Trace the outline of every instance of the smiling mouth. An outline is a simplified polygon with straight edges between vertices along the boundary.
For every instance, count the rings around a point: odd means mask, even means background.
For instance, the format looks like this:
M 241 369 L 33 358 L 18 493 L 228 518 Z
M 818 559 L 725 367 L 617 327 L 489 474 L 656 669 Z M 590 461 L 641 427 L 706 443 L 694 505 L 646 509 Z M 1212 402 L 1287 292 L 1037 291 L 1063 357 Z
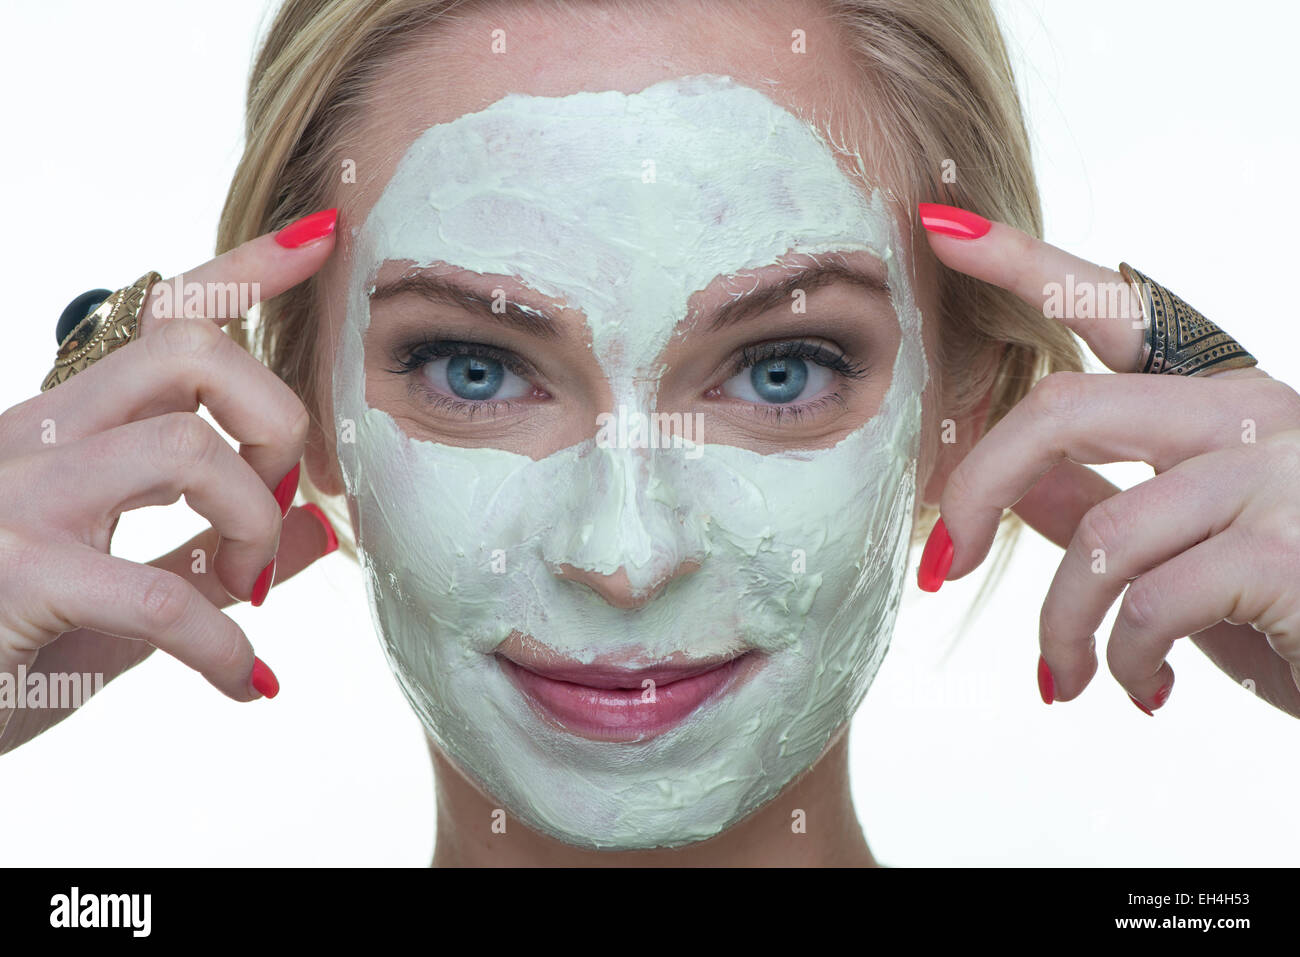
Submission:
M 502 669 L 541 717 L 563 730 L 588 739 L 613 742 L 641 742 L 670 730 L 706 703 L 725 695 L 761 665 L 764 657 L 751 651 L 728 657 L 641 668 L 620 667 L 606 663 L 587 665 L 561 658 L 547 649 L 538 652 L 512 639 L 494 655 Z

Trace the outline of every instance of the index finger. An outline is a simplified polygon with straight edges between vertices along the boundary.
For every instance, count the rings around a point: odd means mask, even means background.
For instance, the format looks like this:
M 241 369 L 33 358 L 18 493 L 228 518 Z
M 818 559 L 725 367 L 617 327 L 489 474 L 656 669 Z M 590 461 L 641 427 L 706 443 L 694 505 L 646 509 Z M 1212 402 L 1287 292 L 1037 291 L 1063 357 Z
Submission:
M 338 208 L 332 208 L 308 215 L 275 232 L 256 237 L 212 259 L 191 271 L 155 283 L 140 315 L 138 335 L 147 335 L 156 330 L 161 322 L 174 318 L 208 318 L 221 327 L 230 319 L 244 317 L 251 306 L 281 294 L 313 275 L 324 263 L 334 248 Z
M 1144 339 L 1141 305 L 1120 272 L 1082 259 L 1007 224 L 990 221 L 959 208 L 921 202 L 918 210 L 935 255 L 950 268 L 1006 289 L 1050 319 L 1057 319 L 1080 336 L 1102 363 L 1115 372 L 1139 372 Z

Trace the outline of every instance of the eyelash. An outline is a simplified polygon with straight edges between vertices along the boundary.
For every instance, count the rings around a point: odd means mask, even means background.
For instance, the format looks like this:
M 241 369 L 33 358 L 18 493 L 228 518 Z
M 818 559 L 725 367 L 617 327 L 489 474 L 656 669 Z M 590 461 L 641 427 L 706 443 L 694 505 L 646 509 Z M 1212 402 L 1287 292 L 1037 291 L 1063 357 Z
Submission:
M 787 340 L 746 346 L 737 358 L 731 377 L 761 362 L 773 359 L 794 358 L 807 359 L 852 379 L 860 379 L 868 373 L 868 367 L 854 363 L 841 353 L 836 352 L 819 343 L 802 340 Z
M 870 371 L 869 365 L 854 363 L 842 354 L 820 343 L 803 340 L 786 340 L 746 346 L 737 357 L 728 380 L 763 361 L 787 358 L 805 359 L 828 368 L 849 380 L 863 379 Z M 490 358 L 522 378 L 536 378 L 536 372 L 511 352 L 486 344 L 426 338 L 405 346 L 396 358 L 400 368 L 387 370 L 393 374 L 407 375 L 418 372 L 427 364 L 438 359 L 461 355 Z M 484 412 L 495 415 L 513 408 L 512 400 L 463 400 L 434 391 L 420 384 L 417 377 L 412 376 L 411 384 L 434 408 L 473 417 Z M 795 419 L 816 414 L 832 403 L 844 404 L 846 397 L 837 391 L 802 404 L 753 406 L 759 414 L 776 422 L 786 418 Z
M 479 358 L 490 358 L 522 378 L 529 379 L 536 377 L 536 372 L 511 352 L 487 344 L 425 338 L 401 348 L 396 358 L 400 368 L 387 370 L 395 374 L 406 375 L 420 371 L 426 365 L 438 359 L 463 355 Z M 437 392 L 424 386 L 416 376 L 411 376 L 410 387 L 421 394 L 426 401 L 436 409 L 464 415 L 472 418 L 485 412 L 493 416 L 513 408 L 513 402 L 509 399 L 469 401 Z
M 763 361 L 787 358 L 805 359 L 832 370 L 848 380 L 862 379 L 870 372 L 869 366 L 852 362 L 848 357 L 819 343 L 802 340 L 787 340 L 747 346 L 742 350 L 729 375 L 728 380 Z M 759 415 L 776 424 L 787 418 L 796 421 L 807 416 L 815 416 L 832 404 L 845 405 L 846 395 L 839 390 L 801 404 L 773 405 L 751 405 Z

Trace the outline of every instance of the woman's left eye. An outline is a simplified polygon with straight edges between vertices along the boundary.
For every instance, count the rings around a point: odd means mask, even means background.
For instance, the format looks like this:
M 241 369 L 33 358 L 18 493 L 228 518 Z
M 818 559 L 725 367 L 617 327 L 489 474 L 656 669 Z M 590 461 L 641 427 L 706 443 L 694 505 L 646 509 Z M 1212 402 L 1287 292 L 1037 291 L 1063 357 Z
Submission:
M 785 406 L 808 402 L 823 396 L 835 383 L 837 376 L 860 379 L 866 370 L 852 363 L 843 355 L 822 344 L 801 341 L 766 344 L 748 347 L 742 352 L 738 364 L 739 370 L 718 388 L 722 395 L 763 406 Z
M 491 358 L 466 355 L 456 355 L 432 360 L 423 369 L 424 377 L 437 387 L 443 389 L 464 400 L 480 401 L 521 397 L 529 392 L 531 387 L 527 381 L 506 369 L 501 362 Z
M 806 393 L 817 396 L 831 381 L 831 371 L 796 357 L 764 359 L 722 385 L 723 394 L 761 404 L 788 404 L 798 400 Z

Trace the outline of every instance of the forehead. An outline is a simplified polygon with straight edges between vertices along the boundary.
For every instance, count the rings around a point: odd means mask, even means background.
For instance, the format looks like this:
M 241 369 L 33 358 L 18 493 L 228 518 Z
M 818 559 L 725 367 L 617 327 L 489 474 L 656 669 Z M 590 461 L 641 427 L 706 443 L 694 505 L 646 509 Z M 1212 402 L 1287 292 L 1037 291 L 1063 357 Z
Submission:
M 573 271 L 582 278 L 584 294 L 613 296 L 646 271 L 695 280 L 685 291 L 697 290 L 729 267 L 761 266 L 796 246 L 819 245 L 821 251 L 848 249 L 882 236 L 871 235 L 862 192 L 840 170 L 837 157 L 811 128 L 757 90 L 713 73 L 660 82 L 631 95 L 615 91 L 585 92 L 561 98 L 510 94 L 486 109 L 431 128 L 414 142 L 373 210 L 370 253 L 378 258 L 435 261 L 462 253 L 475 261 L 461 263 L 484 273 L 511 274 L 526 264 L 540 292 L 560 297 L 566 290 L 545 288 L 546 277 Z M 753 262 L 734 262 L 738 252 Z
M 483 109 L 511 93 L 559 97 L 582 91 L 636 92 L 665 79 L 704 73 L 728 75 L 827 132 L 832 139 L 863 151 L 857 121 L 862 115 L 859 75 L 843 35 L 818 3 L 795 0 L 760 4 L 700 0 L 671 4 L 601 3 L 545 4 L 479 3 L 440 21 L 382 69 L 344 155 L 356 161 L 357 183 L 345 187 L 339 201 L 350 222 L 359 223 L 374 205 L 408 147 L 428 128 Z

